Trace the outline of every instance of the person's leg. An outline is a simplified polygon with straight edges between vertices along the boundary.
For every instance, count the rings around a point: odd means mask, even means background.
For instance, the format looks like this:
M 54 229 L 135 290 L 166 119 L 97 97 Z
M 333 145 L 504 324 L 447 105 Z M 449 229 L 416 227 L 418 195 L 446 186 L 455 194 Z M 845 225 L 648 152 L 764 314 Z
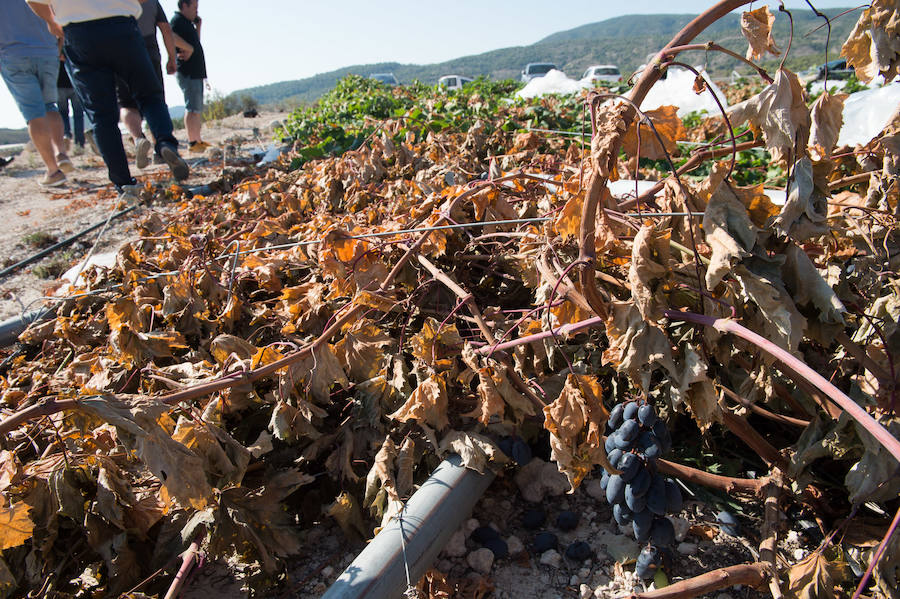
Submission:
M 136 108 L 122 107 L 120 109 L 120 117 L 135 142 L 139 139 L 143 137 L 142 124 L 143 120 L 139 111 Z
M 67 148 L 64 137 L 64 126 L 56 104 L 58 99 L 58 90 L 57 86 L 60 64 L 58 58 L 45 58 L 36 59 L 41 89 L 47 115 L 52 144 L 56 154 L 56 161 L 59 168 L 65 172 L 71 172 L 74 168 L 67 154 Z
M 0 73 L 28 126 L 29 135 L 47 169 L 46 180 L 57 175 L 59 170 L 56 160 L 52 140 L 53 133 L 47 117 L 46 110 L 37 61 L 29 58 L 8 58 L 0 62 Z M 55 106 L 53 111 L 59 116 Z M 61 182 L 66 179 L 63 174 Z
M 72 137 L 72 133 L 69 120 L 69 101 L 73 91 L 68 88 L 58 88 L 58 110 L 63 123 L 64 132 L 63 136 L 68 139 Z
M 73 89 L 71 94 L 72 110 L 72 117 L 73 137 L 75 144 L 83 149 L 86 141 L 85 139 L 84 112 L 83 107 L 80 100 L 74 92 Z
M 116 25 L 105 22 L 89 21 L 65 26 L 65 43 L 64 50 L 67 60 L 66 64 L 71 79 L 87 113 L 94 126 L 93 137 L 107 166 L 109 179 L 120 189 L 135 182 L 130 173 L 126 155 L 118 125 L 118 107 L 115 94 L 115 74 L 110 62 L 110 54 L 115 54 L 118 49 L 105 43 L 116 33 Z
M 202 117 L 202 113 L 187 111 L 185 115 L 184 119 L 189 141 L 192 143 L 201 142 Z

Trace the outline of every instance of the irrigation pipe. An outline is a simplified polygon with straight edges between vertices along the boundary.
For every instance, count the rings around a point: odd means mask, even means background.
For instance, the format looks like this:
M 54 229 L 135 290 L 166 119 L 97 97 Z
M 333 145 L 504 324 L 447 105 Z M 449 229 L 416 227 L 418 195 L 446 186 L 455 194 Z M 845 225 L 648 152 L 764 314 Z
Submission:
M 392 599 L 402 597 L 410 584 L 414 585 L 424 574 L 452 535 L 469 516 L 476 503 L 494 478 L 492 473 L 481 474 L 462 466 L 460 456 L 453 454 L 443 461 L 407 503 L 400 520 L 395 519 L 385 526 L 344 571 L 321 599 Z
M 59 242 L 0 271 L 0 278 L 4 277 L 28 265 L 40 260 L 50 254 L 71 244 L 81 237 L 108 224 L 112 220 L 118 218 L 138 208 L 140 204 L 135 204 L 116 213 L 112 214 L 110 218 L 92 225 Z
M 21 316 L 8 319 L 0 322 L 0 347 L 5 347 L 14 344 L 18 337 L 27 327 L 33 323 L 55 315 L 52 310 L 42 309 L 26 313 Z

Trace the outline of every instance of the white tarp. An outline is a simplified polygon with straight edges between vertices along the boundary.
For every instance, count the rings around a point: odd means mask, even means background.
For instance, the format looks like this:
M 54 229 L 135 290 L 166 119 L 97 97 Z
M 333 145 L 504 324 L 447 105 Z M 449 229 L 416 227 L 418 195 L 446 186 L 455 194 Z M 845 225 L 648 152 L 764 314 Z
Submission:
M 728 103 L 722 91 L 712 82 L 710 77 L 704 70 L 698 69 L 706 81 L 709 89 L 698 95 L 693 90 L 695 75 L 687 69 L 669 68 L 667 78 L 658 81 L 649 92 L 641 105 L 642 110 L 647 111 L 655 109 L 665 105 L 673 105 L 678 107 L 677 115 L 682 118 L 693 112 L 699 112 L 706 111 L 709 116 L 718 116 L 722 114 L 710 92 L 714 92 L 724 108 L 728 108 Z
M 549 94 L 572 94 L 593 86 L 589 80 L 579 80 L 571 79 L 562 72 L 554 69 L 550 71 L 544 76 L 533 79 L 526 84 L 524 88 L 515 93 L 517 97 L 528 98 Z
M 900 83 L 896 82 L 886 86 L 862 91 L 851 94 L 845 102 L 843 116 L 844 121 L 837 144 L 839 146 L 865 144 L 881 132 L 888 123 L 891 117 L 900 105 Z

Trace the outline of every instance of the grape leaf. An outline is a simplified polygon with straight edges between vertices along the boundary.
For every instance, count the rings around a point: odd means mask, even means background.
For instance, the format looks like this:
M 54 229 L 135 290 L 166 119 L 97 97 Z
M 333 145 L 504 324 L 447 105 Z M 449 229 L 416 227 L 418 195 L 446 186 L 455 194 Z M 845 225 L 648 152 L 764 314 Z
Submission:
M 776 56 L 780 54 L 772 35 L 772 28 L 776 16 L 770 12 L 768 6 L 764 6 L 755 10 L 743 12 L 741 18 L 741 32 L 748 41 L 749 45 L 746 55 L 747 60 L 757 60 L 761 58 L 768 52 Z
M 0 551 L 19 546 L 25 543 L 32 535 L 34 524 L 29 516 L 30 506 L 23 502 L 13 503 L 9 506 L 0 506 Z

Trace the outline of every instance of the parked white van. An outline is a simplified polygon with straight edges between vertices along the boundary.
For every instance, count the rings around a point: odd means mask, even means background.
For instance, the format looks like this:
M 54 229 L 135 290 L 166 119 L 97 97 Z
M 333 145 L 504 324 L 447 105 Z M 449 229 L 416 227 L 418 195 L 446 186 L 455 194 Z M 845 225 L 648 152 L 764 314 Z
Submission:
M 622 76 L 618 67 L 614 65 L 596 65 L 588 67 L 582 78 L 584 81 L 586 79 L 592 82 L 600 81 L 607 82 L 619 82 Z
M 448 75 L 440 77 L 437 85 L 448 90 L 457 90 L 462 89 L 463 86 L 473 81 L 473 78 L 455 75 Z

